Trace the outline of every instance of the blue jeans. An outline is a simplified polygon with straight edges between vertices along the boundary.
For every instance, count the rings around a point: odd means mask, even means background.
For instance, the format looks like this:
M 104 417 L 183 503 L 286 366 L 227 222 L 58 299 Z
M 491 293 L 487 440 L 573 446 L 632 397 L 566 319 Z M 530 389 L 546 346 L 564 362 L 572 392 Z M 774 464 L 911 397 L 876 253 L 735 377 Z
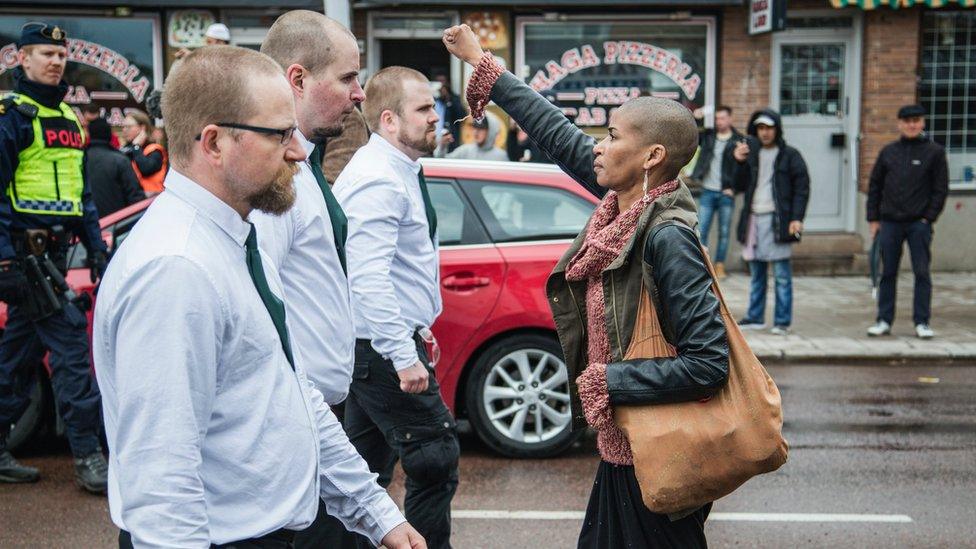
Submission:
M 718 244 L 713 257 L 715 262 L 724 262 L 726 257 L 729 244 L 731 222 L 734 206 L 734 197 L 713 190 L 703 189 L 699 201 L 700 238 L 702 245 L 707 247 L 713 217 L 717 209 L 719 218 L 718 233 Z
M 790 327 L 792 319 L 792 280 L 791 259 L 772 261 L 775 281 L 775 295 L 774 326 Z M 761 261 L 750 261 L 749 266 L 751 274 L 751 287 L 749 305 L 746 321 L 763 323 L 765 319 L 765 311 L 767 287 L 767 272 L 769 262 Z

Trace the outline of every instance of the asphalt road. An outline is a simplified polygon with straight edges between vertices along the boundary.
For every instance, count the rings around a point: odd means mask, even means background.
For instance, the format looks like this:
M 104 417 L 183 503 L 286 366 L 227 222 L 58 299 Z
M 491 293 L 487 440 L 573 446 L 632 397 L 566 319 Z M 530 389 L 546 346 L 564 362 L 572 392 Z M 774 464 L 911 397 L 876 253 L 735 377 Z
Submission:
M 815 366 L 780 365 L 769 368 L 784 396 L 787 435 L 792 447 L 790 460 L 780 471 L 751 480 L 737 492 L 716 503 L 707 530 L 711 547 L 976 547 L 976 523 L 973 519 L 976 494 L 976 366 L 932 365 Z M 590 436 L 562 458 L 542 461 L 501 459 L 488 453 L 473 437 L 464 437 L 460 488 L 454 502 L 454 546 L 458 548 L 573 548 L 597 462 L 594 437 Z M 0 547 L 112 547 L 117 533 L 108 519 L 106 499 L 82 494 L 72 483 L 70 457 L 62 443 L 23 455 L 23 461 L 41 468 L 45 478 L 38 485 L 0 485 Z M 391 491 L 402 500 L 402 484 L 398 481 Z

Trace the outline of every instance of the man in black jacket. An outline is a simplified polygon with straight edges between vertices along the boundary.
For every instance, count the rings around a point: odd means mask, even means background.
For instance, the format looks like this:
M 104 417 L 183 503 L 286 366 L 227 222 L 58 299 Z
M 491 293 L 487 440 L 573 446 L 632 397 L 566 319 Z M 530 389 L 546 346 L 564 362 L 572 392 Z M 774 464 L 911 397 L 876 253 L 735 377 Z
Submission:
M 924 107 L 917 105 L 901 107 L 898 113 L 898 127 L 902 137 L 883 148 L 871 173 L 866 210 L 872 238 L 879 237 L 883 267 L 878 297 L 877 323 L 868 329 L 868 336 L 889 335 L 895 314 L 896 288 L 897 278 L 904 242 L 908 243 L 915 280 L 914 289 L 914 322 L 917 336 L 924 339 L 933 337 L 934 333 L 929 326 L 932 283 L 929 270 L 931 258 L 932 227 L 945 206 L 948 190 L 948 170 L 945 149 L 924 135 Z
M 700 234 L 702 245 L 707 247 L 711 223 L 716 212 L 719 216 L 718 235 L 718 243 L 713 255 L 716 275 L 721 279 L 725 277 L 725 261 L 728 247 L 732 216 L 735 203 L 734 196 L 734 178 L 736 163 L 733 153 L 736 144 L 744 138 L 731 124 L 732 109 L 727 106 L 719 106 L 715 111 L 715 127 L 701 130 L 699 137 L 700 153 L 691 177 L 703 183 L 699 203 Z M 694 114 L 700 122 L 704 114 L 699 108 Z
M 771 109 L 765 109 L 752 114 L 748 128 L 749 137 L 747 143 L 737 145 L 733 153 L 738 163 L 735 182 L 737 192 L 745 192 L 745 199 L 737 230 L 737 238 L 744 246 L 743 257 L 749 264 L 752 277 L 749 308 L 745 317 L 739 323 L 745 329 L 761 329 L 765 327 L 765 307 L 768 264 L 773 263 L 776 299 L 773 334 L 786 335 L 792 322 L 792 294 L 791 245 L 800 240 L 809 194 L 809 178 L 807 168 L 800 152 L 785 143 L 779 114 Z
M 88 129 L 90 144 L 86 152 L 84 167 L 86 179 L 91 187 L 100 218 L 146 198 L 130 161 L 126 156 L 110 145 L 111 129 L 107 121 L 100 118 L 90 121 Z

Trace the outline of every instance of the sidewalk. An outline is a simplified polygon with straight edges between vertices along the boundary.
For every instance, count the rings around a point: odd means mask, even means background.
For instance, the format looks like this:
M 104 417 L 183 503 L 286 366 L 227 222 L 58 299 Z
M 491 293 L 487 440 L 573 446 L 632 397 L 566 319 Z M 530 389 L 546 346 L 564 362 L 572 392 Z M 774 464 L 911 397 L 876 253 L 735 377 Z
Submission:
M 876 308 L 868 277 L 836 277 L 794 276 L 794 322 L 791 336 L 773 336 L 768 330 L 744 332 L 752 348 L 759 357 L 766 360 L 813 361 L 928 359 L 933 360 L 976 360 L 976 273 L 933 273 L 932 329 L 936 331 L 936 338 L 926 341 L 915 338 L 911 316 L 913 276 L 908 272 L 899 277 L 896 316 L 891 337 L 869 338 L 865 329 L 875 321 Z M 736 319 L 743 317 L 748 303 L 749 276 L 735 272 L 720 284 L 729 306 Z M 771 322 L 774 301 L 772 276 L 767 299 L 767 323 Z

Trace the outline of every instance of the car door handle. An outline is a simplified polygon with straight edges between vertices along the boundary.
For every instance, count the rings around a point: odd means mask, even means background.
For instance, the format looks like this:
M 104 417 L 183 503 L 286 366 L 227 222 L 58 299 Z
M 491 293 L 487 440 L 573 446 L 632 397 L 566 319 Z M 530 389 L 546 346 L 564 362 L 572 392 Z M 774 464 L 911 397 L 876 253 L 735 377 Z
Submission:
M 451 275 L 442 279 L 442 286 L 447 289 L 452 290 L 468 290 L 476 288 L 488 286 L 491 282 L 488 277 L 479 277 L 468 273 L 457 275 Z

